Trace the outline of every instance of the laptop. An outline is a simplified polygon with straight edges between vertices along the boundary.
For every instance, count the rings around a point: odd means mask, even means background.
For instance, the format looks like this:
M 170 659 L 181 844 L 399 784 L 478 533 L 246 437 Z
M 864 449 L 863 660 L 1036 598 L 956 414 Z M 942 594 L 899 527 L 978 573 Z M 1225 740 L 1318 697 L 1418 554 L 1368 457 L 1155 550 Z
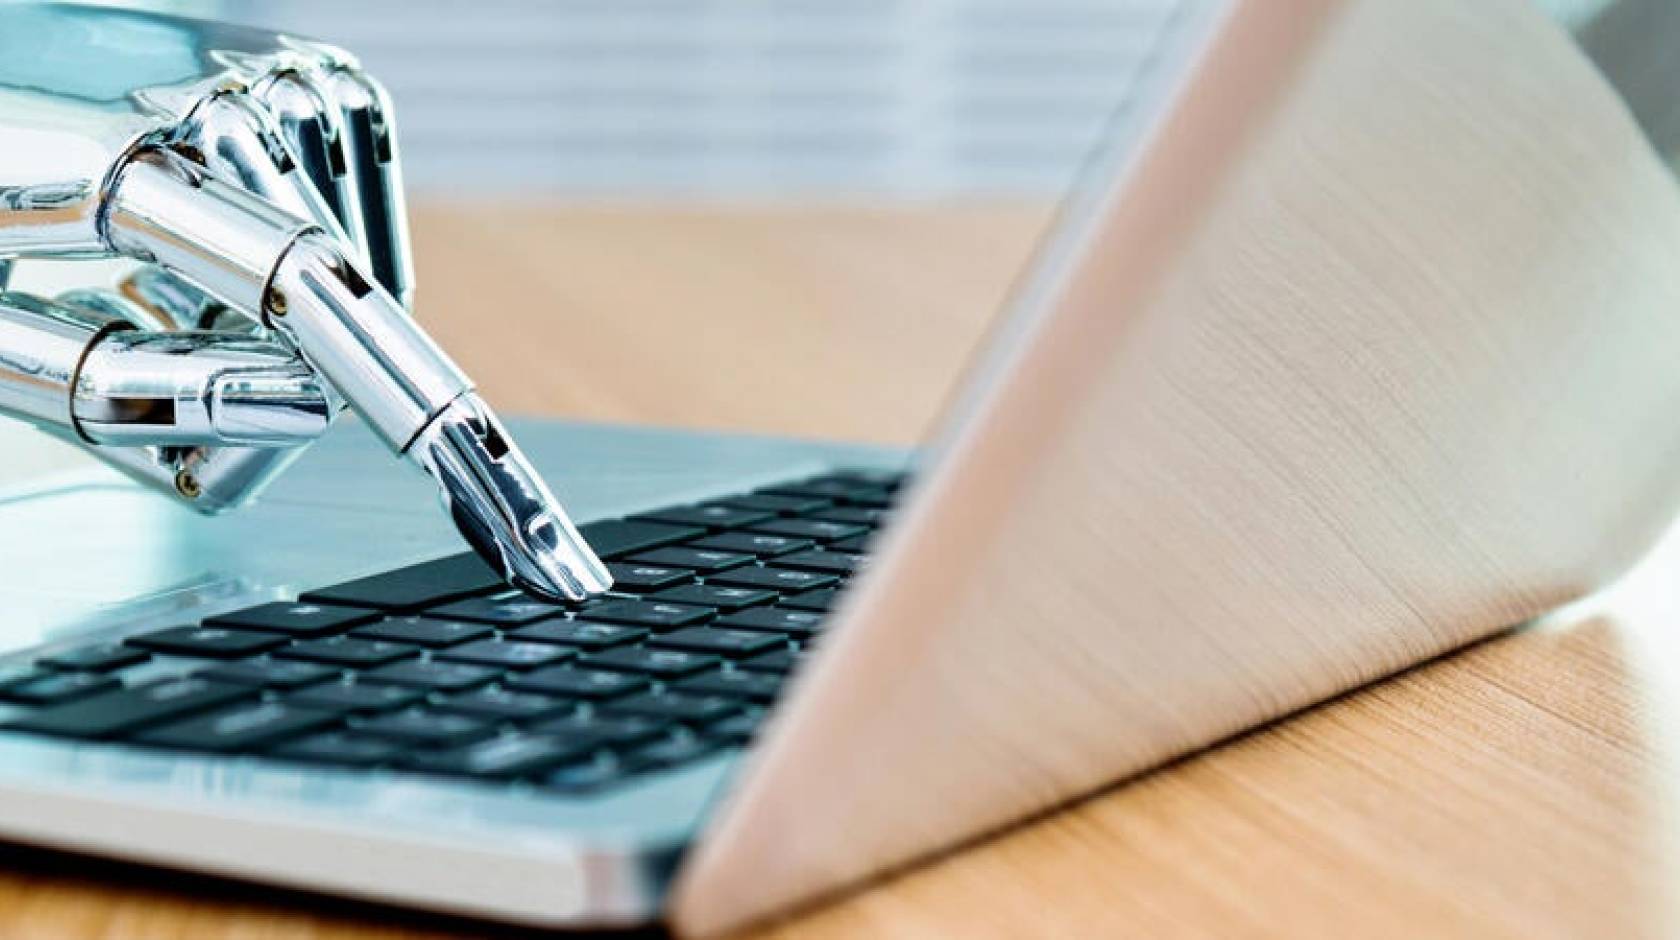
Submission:
M 515 431 L 618 578 L 614 594 L 575 605 L 546 605 L 508 591 L 460 546 L 427 490 L 351 423 L 317 446 L 253 509 L 213 521 L 186 514 L 20 428 L 6 427 L 0 510 L 0 838 L 509 923 L 575 929 L 665 924 L 686 935 L 714 935 L 788 911 L 1532 617 L 1601 585 L 1644 551 L 1676 505 L 1680 383 L 1680 197 L 1616 96 L 1553 24 L 1518 0 L 1382 2 L 1188 4 L 1161 34 L 1105 144 L 926 445 L 916 451 L 553 421 L 515 422 Z

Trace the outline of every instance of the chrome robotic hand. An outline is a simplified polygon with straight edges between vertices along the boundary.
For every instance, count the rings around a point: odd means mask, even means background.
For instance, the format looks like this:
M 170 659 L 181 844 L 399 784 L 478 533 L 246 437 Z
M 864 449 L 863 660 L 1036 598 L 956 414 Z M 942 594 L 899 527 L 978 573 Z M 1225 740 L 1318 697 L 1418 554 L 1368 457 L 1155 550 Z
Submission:
M 203 512 L 217 512 L 251 500 L 347 404 L 393 449 L 435 479 L 446 508 L 468 542 L 513 584 L 550 598 L 577 598 L 608 588 L 611 578 L 469 381 L 406 313 L 412 275 L 390 108 L 380 87 L 340 50 L 283 35 L 173 18 L 76 6 L 0 5 L 0 411 L 77 441 L 118 468 Z M 55 279 L 53 299 L 23 289 Z

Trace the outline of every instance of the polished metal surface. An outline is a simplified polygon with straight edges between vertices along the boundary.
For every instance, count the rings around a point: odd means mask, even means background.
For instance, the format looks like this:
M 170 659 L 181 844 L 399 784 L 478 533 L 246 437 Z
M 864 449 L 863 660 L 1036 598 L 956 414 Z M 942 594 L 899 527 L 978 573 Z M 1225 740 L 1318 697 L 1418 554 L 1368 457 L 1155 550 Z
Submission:
M 55 741 L 0 733 L 0 837 L 323 891 L 548 926 L 584 927 L 643 922 L 655 917 L 676 860 L 736 765 L 732 754 L 601 797 L 575 798 L 462 782 Z M 425 478 L 379 458 L 384 445 L 353 419 L 308 451 L 261 502 L 236 515 L 212 521 L 148 492 L 70 450 L 65 470 L 7 476 L 7 466 L 52 463 L 52 441 L 22 426 L 0 424 L 0 445 L 13 459 L 0 468 L 0 530 L 33 536 L 0 540 L 0 593 L 8 603 L 0 628 L 0 667 L 54 651 L 184 622 L 461 550 L 458 536 L 440 514 L 419 509 L 431 488 Z M 608 426 L 512 421 L 509 428 L 583 521 L 736 492 L 841 466 L 893 466 L 903 455 L 882 449 Z M 162 658 L 149 668 L 161 676 L 197 667 L 190 661 Z
M 608 575 L 458 368 L 407 315 L 413 280 L 392 109 L 384 90 L 343 50 L 290 36 L 149 14 L 67 5 L 0 6 L 0 265 L 40 258 L 125 258 L 143 265 L 114 286 L 102 267 L 66 295 L 65 308 L 144 329 L 226 329 L 227 334 L 171 341 L 153 336 L 83 347 L 85 383 L 67 412 L 54 397 L 63 389 L 30 372 L 36 345 L 60 352 L 58 324 L 42 320 L 43 338 L 19 337 L 0 408 L 74 433 L 106 461 L 204 513 L 248 504 L 345 405 L 362 415 L 389 446 L 429 472 L 465 539 L 512 582 L 546 597 L 578 598 L 609 586 Z M 57 363 L 67 384 L 81 361 Z M 409 449 L 425 433 L 427 447 Z

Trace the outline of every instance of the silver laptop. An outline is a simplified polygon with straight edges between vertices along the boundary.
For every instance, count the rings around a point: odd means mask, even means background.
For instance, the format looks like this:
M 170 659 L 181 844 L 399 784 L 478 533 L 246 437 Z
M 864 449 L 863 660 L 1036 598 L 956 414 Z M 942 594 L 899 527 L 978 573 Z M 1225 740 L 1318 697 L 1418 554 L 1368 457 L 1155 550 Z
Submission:
M 10 840 L 499 921 L 573 929 L 667 923 L 685 934 L 713 934 L 780 913 L 1503 628 L 1588 591 L 1631 562 L 1655 535 L 1675 502 L 1680 350 L 1680 197 L 1615 95 L 1552 24 L 1518 0 L 1274 4 L 1240 0 L 1192 8 L 1166 28 L 1131 100 L 926 447 L 915 451 L 531 420 L 512 427 L 616 575 L 615 593 L 580 604 L 544 604 L 509 591 L 463 547 L 423 481 L 357 425 L 338 428 L 249 510 L 212 520 L 188 513 L 22 427 L 5 426 L 0 469 L 0 836 Z M 1602 153 L 1616 154 L 1616 173 L 1591 173 Z

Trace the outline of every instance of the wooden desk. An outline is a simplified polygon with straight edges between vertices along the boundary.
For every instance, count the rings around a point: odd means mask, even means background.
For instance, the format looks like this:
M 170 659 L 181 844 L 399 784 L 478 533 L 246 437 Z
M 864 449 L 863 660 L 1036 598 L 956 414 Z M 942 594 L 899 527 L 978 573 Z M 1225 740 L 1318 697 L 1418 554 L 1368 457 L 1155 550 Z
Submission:
M 1675 749 L 1680 720 L 1680 540 L 1673 539 L 1608 598 L 1421 668 L 1154 773 L 765 931 L 776 939 L 868 936 L 1672 936 L 1680 933 L 1680 824 Z M 1049 216 L 1037 206 L 879 210 L 644 210 L 605 208 L 497 213 L 428 207 L 416 214 L 423 316 L 504 411 L 904 442 L 919 434 Z M 25 853 L 0 856 L 0 937 L 351 938 L 482 936 L 483 927 L 317 901 L 122 868 Z

